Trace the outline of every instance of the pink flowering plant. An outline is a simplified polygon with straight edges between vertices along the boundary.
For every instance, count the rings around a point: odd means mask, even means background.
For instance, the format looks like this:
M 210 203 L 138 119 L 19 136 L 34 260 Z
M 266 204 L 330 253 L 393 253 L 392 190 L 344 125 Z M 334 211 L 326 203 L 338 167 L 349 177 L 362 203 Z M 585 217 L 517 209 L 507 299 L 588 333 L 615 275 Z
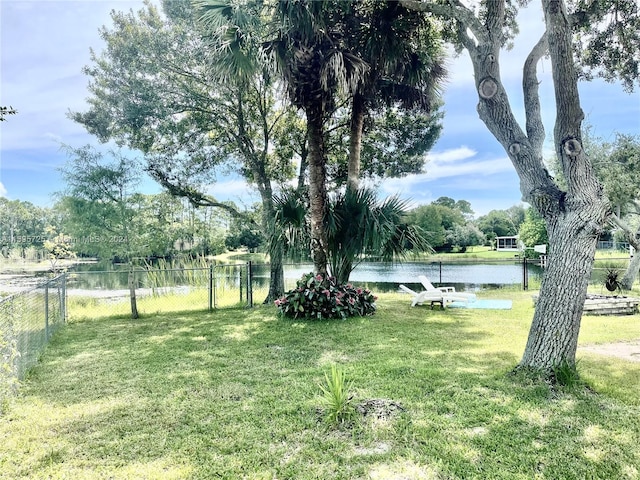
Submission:
M 337 285 L 335 277 L 327 277 L 325 282 L 324 275 L 304 274 L 297 282 L 296 288 L 288 292 L 282 297 L 276 300 L 275 304 L 282 316 L 293 318 L 324 319 L 344 319 L 349 317 L 371 315 L 375 313 L 377 297 L 372 294 L 370 290 L 352 286 L 351 284 Z

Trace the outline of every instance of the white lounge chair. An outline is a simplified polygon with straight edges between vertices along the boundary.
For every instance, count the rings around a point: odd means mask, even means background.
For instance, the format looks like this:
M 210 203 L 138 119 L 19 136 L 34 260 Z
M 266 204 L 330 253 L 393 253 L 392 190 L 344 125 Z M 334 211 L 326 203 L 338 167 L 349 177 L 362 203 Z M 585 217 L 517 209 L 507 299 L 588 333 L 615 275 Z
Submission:
M 423 286 L 427 292 L 441 292 L 447 295 L 447 297 L 452 299 L 454 299 L 450 301 L 456 301 L 471 302 L 477 299 L 476 295 L 472 293 L 460 292 L 456 292 L 455 287 L 452 286 L 436 287 L 431 283 L 427 277 L 423 275 L 419 275 L 418 278 Z
M 419 293 L 414 291 L 406 286 L 400 283 L 399 287 L 402 291 L 411 295 L 412 295 L 412 301 L 411 306 L 421 305 L 425 303 L 430 303 L 432 309 L 434 304 L 435 303 L 439 303 L 444 309 L 445 303 L 444 293 L 437 291 L 433 292 L 423 291 Z

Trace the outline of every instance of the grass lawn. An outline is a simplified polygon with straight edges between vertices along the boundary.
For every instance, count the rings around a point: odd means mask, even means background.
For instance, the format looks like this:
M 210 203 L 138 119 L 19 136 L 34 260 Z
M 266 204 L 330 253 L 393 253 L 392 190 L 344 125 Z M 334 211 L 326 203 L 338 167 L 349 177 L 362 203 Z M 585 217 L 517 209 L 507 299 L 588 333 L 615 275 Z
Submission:
M 0 423 L 0 479 L 194 478 L 263 479 L 640 479 L 640 364 L 591 354 L 580 354 L 579 370 L 587 384 L 570 389 L 552 388 L 521 375 L 508 375 L 522 354 L 532 313 L 531 293 L 512 291 L 481 292 L 479 297 L 512 298 L 513 310 L 483 310 L 410 308 L 408 297 L 395 294 L 381 295 L 377 315 L 345 321 L 301 322 L 277 319 L 273 307 L 200 313 L 150 315 L 138 320 L 108 317 L 73 322 L 58 332 Z M 332 427 L 324 420 L 319 386 L 334 363 L 340 366 L 353 383 L 354 403 L 400 405 L 395 411 L 372 410 L 349 426 Z M 639 315 L 628 317 L 584 317 L 581 343 L 640 338 Z

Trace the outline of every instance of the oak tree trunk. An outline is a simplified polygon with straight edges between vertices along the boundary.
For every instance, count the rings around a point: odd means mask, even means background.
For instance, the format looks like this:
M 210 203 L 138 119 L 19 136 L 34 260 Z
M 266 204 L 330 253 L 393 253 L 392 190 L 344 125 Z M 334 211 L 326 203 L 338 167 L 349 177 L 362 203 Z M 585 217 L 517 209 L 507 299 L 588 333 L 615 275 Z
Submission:
M 583 308 L 597 243 L 597 237 L 586 232 L 579 212 L 567 212 L 565 218 L 553 224 L 549 232 L 550 249 L 547 266 L 545 270 L 527 342 L 520 366 L 539 368 L 548 370 L 563 362 L 574 365 Z
M 270 303 L 280 297 L 284 294 L 283 251 L 283 246 L 278 244 L 273 233 L 277 227 L 274 223 L 275 215 L 275 210 L 273 202 L 273 193 L 270 181 L 267 175 L 265 167 L 265 161 L 254 162 L 252 171 L 261 196 L 262 204 L 261 226 L 262 230 L 269 239 L 270 273 L 269 291 L 264 301 L 265 304 Z
M 551 62 L 556 104 L 556 122 L 554 130 L 554 145 L 567 182 L 567 190 L 558 199 L 558 205 L 547 208 L 545 201 L 534 203 L 546 221 L 550 244 L 549 264 L 542 281 L 540 294 L 525 350 L 520 365 L 548 370 L 563 362 L 574 365 L 581 320 L 589 280 L 593 266 L 598 236 L 610 214 L 610 206 L 597 179 L 582 146 L 581 124 L 584 117 L 581 107 L 577 84 L 578 75 L 573 62 L 572 34 L 564 2 L 559 0 L 543 0 L 549 54 Z
M 632 230 L 629 225 L 620 219 L 620 212 L 612 216 L 611 221 L 626 233 L 626 238 L 630 245 L 635 251 L 633 258 L 632 257 L 620 283 L 621 288 L 625 290 L 629 290 L 632 288 L 635 281 L 640 270 L 640 227 L 636 230 Z M 636 213 L 640 214 L 640 205 L 636 202 L 634 202 Z
M 581 122 L 583 118 L 577 87 L 577 75 L 573 63 L 570 26 L 565 15 L 563 2 L 555 0 L 543 0 L 547 29 L 545 34 L 531 52 L 523 68 L 523 87 L 526 117 L 526 132 L 520 127 L 513 114 L 509 100 L 500 78 L 499 59 L 501 44 L 501 19 L 504 15 L 504 2 L 489 2 L 490 14 L 486 34 L 477 45 L 471 39 L 466 43 L 473 65 L 479 97 L 478 112 L 481 119 L 507 152 L 520 178 L 523 199 L 533 205 L 545 220 L 549 237 L 549 266 L 545 271 L 526 347 L 519 367 L 549 370 L 564 361 L 574 364 L 581 318 L 589 279 L 594 260 L 597 237 L 608 216 L 608 203 L 581 146 Z M 562 191 L 552 179 L 544 166 L 542 148 L 545 136 L 540 110 L 536 64 L 547 51 L 550 55 L 556 96 L 556 123 L 554 133 L 554 143 L 568 183 L 567 191 Z
M 270 303 L 284 294 L 283 251 L 282 245 L 275 244 L 274 226 L 275 211 L 270 177 L 267 172 L 268 156 L 268 140 L 260 151 L 255 149 L 250 141 L 241 141 L 238 145 L 247 165 L 250 169 L 261 198 L 262 206 L 261 225 L 264 236 L 269 238 L 270 270 L 270 276 L 269 291 L 264 301 L 265 304 Z M 243 95 L 239 89 L 237 97 L 236 114 L 239 134 L 239 138 L 243 139 L 250 138 L 247 133 L 245 104 Z M 266 117 L 262 116 L 264 137 L 268 138 L 269 126 L 266 121 Z M 261 108 L 266 111 L 265 107 Z
M 268 294 L 264 301 L 264 304 L 268 304 L 281 297 L 284 293 L 284 289 L 283 252 L 282 245 L 271 245 L 269 249 L 270 255 L 270 285 Z
M 505 0 L 491 0 L 484 4 L 486 11 L 481 19 L 461 2 L 426 2 L 411 0 L 401 0 L 407 7 L 430 12 L 456 21 L 458 25 L 458 41 L 469 51 L 479 97 L 478 112 L 481 119 L 506 151 L 519 177 L 523 200 L 532 204 L 544 218 L 549 236 L 549 262 L 544 274 L 532 324 L 520 367 L 548 370 L 564 361 L 574 366 L 580 324 L 588 282 L 593 264 L 597 238 L 610 214 L 609 204 L 582 147 L 581 123 L 583 119 L 577 85 L 578 76 L 574 65 L 571 25 L 564 0 L 542 0 L 546 30 L 527 58 L 523 70 L 523 90 L 526 124 L 524 132 L 516 120 L 500 77 L 499 54 L 504 42 L 503 29 L 507 13 Z M 544 165 L 542 149 L 545 138 L 540 105 L 536 70 L 538 61 L 548 52 L 550 58 L 556 102 L 555 149 L 567 183 L 567 191 L 561 190 L 551 177 Z
M 626 270 L 620 283 L 622 288 L 626 290 L 630 290 L 632 288 L 640 270 L 640 250 L 636 249 L 633 258 L 631 258 L 630 262 Z

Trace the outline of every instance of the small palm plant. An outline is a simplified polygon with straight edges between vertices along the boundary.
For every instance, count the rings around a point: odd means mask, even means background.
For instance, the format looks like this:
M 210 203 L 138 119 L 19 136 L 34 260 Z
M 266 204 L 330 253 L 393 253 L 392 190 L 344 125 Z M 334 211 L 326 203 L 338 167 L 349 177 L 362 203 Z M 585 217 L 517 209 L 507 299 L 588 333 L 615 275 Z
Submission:
M 620 271 L 615 268 L 609 267 L 606 272 L 605 277 L 605 287 L 608 291 L 612 292 L 617 291 L 622 293 L 622 285 L 619 279 Z
M 353 395 L 351 394 L 352 382 L 346 380 L 346 376 L 344 371 L 335 365 L 332 365 L 331 374 L 325 374 L 326 385 L 319 386 L 323 394 L 322 401 L 326 408 L 326 418 L 328 422 L 335 425 L 347 423 L 353 418 L 355 411 L 352 401 Z

